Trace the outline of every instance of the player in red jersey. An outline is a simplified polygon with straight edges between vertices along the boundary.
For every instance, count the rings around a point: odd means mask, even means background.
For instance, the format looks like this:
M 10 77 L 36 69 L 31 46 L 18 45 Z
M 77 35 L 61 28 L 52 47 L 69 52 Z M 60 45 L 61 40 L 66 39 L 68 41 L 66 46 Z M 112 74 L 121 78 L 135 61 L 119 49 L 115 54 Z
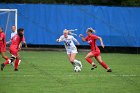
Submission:
M 2 29 L 2 27 L 0 27 L 0 53 L 3 59 L 4 58 L 6 60 L 8 60 L 8 58 L 5 54 L 6 50 L 6 38 L 5 34 Z
M 100 50 L 96 44 L 96 40 L 98 40 L 99 39 L 101 43 L 101 45 L 104 49 L 104 45 L 101 37 L 97 36 L 91 33 L 95 32 L 96 31 L 91 28 L 88 28 L 87 31 L 86 30 L 88 36 L 85 38 L 84 37 L 81 33 L 80 36 L 81 37 L 83 42 L 87 41 L 90 45 L 91 49 L 91 52 L 87 54 L 86 58 L 85 56 L 86 61 L 90 63 L 92 66 L 91 70 L 94 70 L 92 69 L 97 68 L 96 64 L 93 62 L 91 58 L 94 57 L 95 57 L 96 60 L 106 69 L 107 69 L 107 72 L 112 72 L 112 71 L 106 64 L 102 59 L 100 54 Z
M 17 35 L 14 36 L 11 41 L 12 42 L 10 46 L 10 50 L 11 56 L 10 61 L 7 61 L 2 64 L 1 65 L 1 69 L 2 71 L 4 67 L 8 64 L 15 61 L 15 71 L 18 71 L 18 63 L 20 58 L 19 57 L 18 53 L 20 49 L 20 44 L 22 41 L 25 45 L 25 47 L 27 47 L 24 37 L 24 29 L 23 28 L 19 28 L 17 32 Z

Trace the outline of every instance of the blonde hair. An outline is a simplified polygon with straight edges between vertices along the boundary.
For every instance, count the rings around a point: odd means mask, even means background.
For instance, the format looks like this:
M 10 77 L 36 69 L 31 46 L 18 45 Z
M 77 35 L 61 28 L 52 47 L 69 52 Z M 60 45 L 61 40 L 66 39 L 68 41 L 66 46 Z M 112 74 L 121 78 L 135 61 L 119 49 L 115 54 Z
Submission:
M 96 29 L 95 31 L 94 29 L 90 27 L 91 28 L 87 28 L 86 32 L 96 33 Z
M 74 33 L 70 30 L 66 29 L 64 29 L 63 34 L 66 33 L 70 35 L 72 35 L 76 36 L 78 35 Z
M 69 31 L 66 29 L 64 29 L 63 33 L 65 33 L 69 34 Z

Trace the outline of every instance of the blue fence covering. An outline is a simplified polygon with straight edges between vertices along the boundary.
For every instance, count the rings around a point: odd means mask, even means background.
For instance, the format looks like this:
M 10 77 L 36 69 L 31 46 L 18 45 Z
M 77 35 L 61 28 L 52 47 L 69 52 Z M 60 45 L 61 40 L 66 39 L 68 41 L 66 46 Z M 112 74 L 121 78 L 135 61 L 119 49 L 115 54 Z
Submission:
M 57 38 L 61 35 L 62 35 L 63 29 L 67 28 L 68 29 L 79 29 L 74 33 L 78 34 L 83 33 L 86 37 L 86 28 L 91 27 L 95 28 L 96 30 L 96 35 L 101 36 L 106 46 L 119 46 L 136 47 L 140 47 L 140 8 L 138 7 L 113 7 L 103 6 L 83 5 L 61 5 L 41 4 L 0 4 L 0 9 L 18 9 L 18 27 L 22 27 L 25 28 L 25 34 L 26 40 L 28 44 L 42 44 L 55 45 L 59 44 L 55 42 Z M 87 45 L 87 43 L 83 43 L 79 37 L 75 35 L 75 37 L 81 44 L 82 45 Z M 97 45 L 100 45 L 99 41 Z M 10 37 L 9 33 L 8 36 L 6 37 Z M 8 31 L 8 33 L 12 32 Z

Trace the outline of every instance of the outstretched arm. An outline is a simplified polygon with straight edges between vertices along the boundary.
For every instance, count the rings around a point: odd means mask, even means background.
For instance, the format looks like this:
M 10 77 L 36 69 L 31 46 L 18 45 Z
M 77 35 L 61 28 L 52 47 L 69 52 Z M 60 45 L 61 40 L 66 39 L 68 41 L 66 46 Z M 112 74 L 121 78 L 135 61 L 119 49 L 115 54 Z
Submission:
M 105 47 L 103 43 L 103 41 L 101 37 L 98 37 L 98 38 L 100 41 L 102 47 L 104 48 Z
M 86 42 L 86 40 L 82 34 L 78 35 L 80 36 L 83 42 Z
M 59 39 L 56 39 L 57 44 L 58 43 L 63 41 L 62 35 Z
M 77 45 L 79 45 L 81 44 L 77 41 L 78 40 L 73 37 L 73 41 L 75 41 Z

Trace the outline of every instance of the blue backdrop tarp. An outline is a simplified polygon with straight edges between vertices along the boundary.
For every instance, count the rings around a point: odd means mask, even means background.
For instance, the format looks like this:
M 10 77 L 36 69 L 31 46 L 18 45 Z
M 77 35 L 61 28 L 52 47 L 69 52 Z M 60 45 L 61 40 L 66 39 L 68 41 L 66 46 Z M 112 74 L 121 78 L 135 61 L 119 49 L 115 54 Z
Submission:
M 26 40 L 28 44 L 41 44 L 56 45 L 57 43 L 55 42 L 58 37 L 63 34 L 62 33 L 63 29 L 67 28 L 68 29 L 79 29 L 74 33 L 78 34 L 82 33 L 82 34 L 86 35 L 86 28 L 91 27 L 95 28 L 96 29 L 96 33 L 97 35 L 102 37 L 106 46 L 121 46 L 136 47 L 140 47 L 140 8 L 138 7 L 113 7 L 103 6 L 83 5 L 59 5 L 39 4 L 0 4 L 0 8 L 3 9 L 18 9 L 18 27 L 22 27 L 25 28 L 25 34 Z M 81 39 L 78 36 L 76 37 L 81 44 L 82 45 L 87 45 L 87 43 L 82 43 Z M 8 33 L 12 32 L 11 31 L 7 31 L 7 33 Z M 8 36 L 6 37 L 10 37 L 10 33 Z M 99 43 L 98 41 L 98 45 L 100 45 Z M 1 16 L 0 19 L 1 21 Z

